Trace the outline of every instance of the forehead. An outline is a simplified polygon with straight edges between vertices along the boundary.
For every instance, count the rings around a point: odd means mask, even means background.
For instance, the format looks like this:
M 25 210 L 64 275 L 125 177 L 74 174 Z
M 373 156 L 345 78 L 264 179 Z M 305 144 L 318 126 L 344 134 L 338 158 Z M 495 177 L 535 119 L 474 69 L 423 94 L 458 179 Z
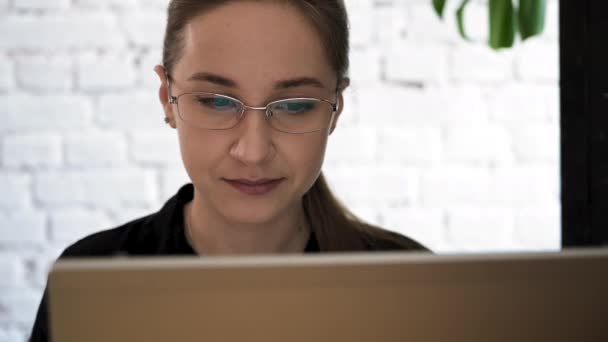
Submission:
M 272 82 L 287 78 L 306 76 L 319 78 L 325 83 L 335 82 L 335 72 L 330 65 L 319 34 L 308 18 L 292 5 L 274 2 L 236 1 L 219 7 L 196 17 L 187 24 L 184 31 L 184 44 L 182 55 L 175 68 L 175 72 L 186 78 L 192 73 L 202 71 L 218 73 L 236 80 L 243 80 L 259 86 L 261 82 Z

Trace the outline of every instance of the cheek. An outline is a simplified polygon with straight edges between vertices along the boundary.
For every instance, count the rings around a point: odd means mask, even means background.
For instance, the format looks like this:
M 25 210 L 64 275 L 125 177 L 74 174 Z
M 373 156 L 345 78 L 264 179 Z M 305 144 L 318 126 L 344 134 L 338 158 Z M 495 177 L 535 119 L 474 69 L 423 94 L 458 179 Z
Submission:
M 221 140 L 212 134 L 184 126 L 178 127 L 178 134 L 181 154 L 185 169 L 193 182 L 197 183 L 202 180 L 208 178 L 213 172 L 214 165 L 217 165 L 225 153 L 223 153 Z
M 327 141 L 327 136 L 317 133 L 299 136 L 298 139 L 290 139 L 290 141 L 284 143 L 283 155 L 286 159 L 295 175 L 298 182 L 304 192 L 308 191 L 320 173 L 324 158 Z

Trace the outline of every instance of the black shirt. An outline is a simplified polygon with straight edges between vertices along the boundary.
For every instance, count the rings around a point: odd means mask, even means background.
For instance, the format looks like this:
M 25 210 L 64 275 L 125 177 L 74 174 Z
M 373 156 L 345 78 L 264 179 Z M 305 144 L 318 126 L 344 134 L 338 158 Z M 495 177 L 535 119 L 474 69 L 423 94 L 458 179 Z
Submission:
M 182 187 L 175 196 L 168 200 L 158 212 L 135 220 L 113 229 L 102 231 L 88 236 L 78 241 L 65 249 L 59 258 L 80 257 L 105 257 L 122 255 L 126 256 L 175 255 L 197 255 L 186 239 L 184 231 L 183 206 L 193 199 L 194 188 L 192 184 L 187 184 Z M 47 293 L 45 289 L 37 314 L 30 339 L 31 342 L 45 342 L 49 340 Z M 396 244 L 392 241 L 369 240 L 374 242 L 367 246 L 367 250 L 400 250 L 404 249 L 427 250 L 423 246 L 408 238 L 392 232 L 393 237 L 398 237 L 402 243 Z M 319 252 L 320 250 L 315 236 L 312 232 L 305 248 L 305 253 Z

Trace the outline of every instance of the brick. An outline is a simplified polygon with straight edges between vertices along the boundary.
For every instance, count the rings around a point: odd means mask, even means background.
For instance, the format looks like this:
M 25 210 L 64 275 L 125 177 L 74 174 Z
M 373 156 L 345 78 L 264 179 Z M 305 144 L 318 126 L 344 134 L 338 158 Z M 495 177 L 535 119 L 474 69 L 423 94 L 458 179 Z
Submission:
M 549 163 L 556 166 L 559 160 L 560 148 L 559 126 L 552 124 L 531 124 L 522 127 L 518 127 L 513 130 L 514 147 L 517 160 L 523 163 Z
M 378 202 L 378 205 L 408 205 L 419 201 L 419 179 L 420 175 L 419 170 L 412 168 L 400 167 L 384 165 L 376 167 L 366 166 L 337 166 L 333 167 L 328 165 L 324 169 L 324 173 L 330 186 L 335 192 L 338 198 L 342 200 L 348 207 L 353 206 L 361 206 L 370 203 Z
M 403 39 L 408 38 L 407 24 L 411 18 L 411 14 L 407 7 L 403 6 L 403 2 L 397 2 L 387 6 L 376 6 L 368 15 L 372 21 L 359 21 L 367 25 L 373 25 L 370 27 L 361 26 L 356 34 L 364 33 L 366 38 L 372 40 L 373 44 L 382 48 L 382 50 L 401 45 Z M 362 7 L 371 3 L 368 1 L 365 5 L 357 4 Z M 367 29 L 368 32 L 362 31 Z
M 492 176 L 492 192 L 498 195 L 494 199 L 495 203 L 507 205 L 515 207 L 524 207 L 532 205 L 539 205 L 552 204 L 560 200 L 560 172 L 558 166 L 514 166 L 497 168 Z
M 44 248 L 44 252 L 41 256 L 42 269 L 46 269 L 45 273 L 49 271 L 52 265 L 59 257 L 64 251 L 67 246 L 66 244 L 60 244 L 54 243 L 51 239 Z M 44 282 L 46 282 L 46 275 L 44 275 Z
M 40 173 L 35 176 L 34 181 L 33 194 L 35 199 L 44 205 L 57 204 L 62 205 L 83 203 L 86 199 L 86 187 L 83 174 L 75 171 L 60 172 L 58 171 L 46 171 Z M 95 197 L 90 199 L 94 201 Z
M 494 163 L 503 164 L 507 164 L 513 162 L 512 140 L 507 130 L 502 126 L 490 124 L 453 124 L 447 128 L 445 142 L 445 157 L 447 161 L 461 163 L 484 164 Z
M 112 228 L 113 224 L 109 216 L 104 211 L 93 209 L 71 208 L 56 210 L 50 214 L 51 239 L 55 242 L 59 242 L 72 243 L 92 233 L 107 229 Z
M 20 251 L 18 256 L 21 261 L 24 270 L 22 275 L 24 283 L 34 288 L 44 288 L 47 282 L 47 278 L 48 272 L 53 263 L 57 258 L 61 251 L 58 251 L 56 255 L 50 256 L 48 251 L 52 248 L 48 240 L 42 247 L 26 251 Z
M 385 76 L 388 81 L 405 82 L 438 83 L 445 82 L 445 77 L 447 74 L 447 51 L 445 47 L 440 45 L 436 45 L 408 43 L 404 43 L 388 51 L 388 55 L 386 59 Z
M 140 7 L 151 8 L 166 9 L 167 7 L 167 1 L 165 0 L 137 0 L 137 4 L 138 3 Z M 95 0 L 91 0 L 89 1 L 93 1 Z M 117 0 L 115 1 L 119 1 L 121 0 Z
M 61 140 L 59 134 L 47 133 L 30 133 L 26 134 L 6 136 L 2 147 L 3 165 L 10 167 L 49 167 L 58 166 L 62 163 L 61 144 Z
M 190 183 L 191 181 L 184 167 L 173 166 L 161 172 L 161 199 L 163 202 L 176 194 L 179 189 L 185 184 Z
M 0 96 L 0 120 L 3 124 L 0 128 L 0 132 L 7 130 L 24 131 L 33 129 L 38 130 L 42 129 L 46 130 L 53 129 L 79 129 L 89 124 L 91 115 L 91 107 L 89 102 L 86 98 L 77 96 L 55 95 L 56 96 L 44 95 L 20 95 Z
M 126 164 L 127 160 L 127 143 L 124 135 L 118 132 L 113 132 L 85 131 L 76 134 L 72 133 L 65 137 L 66 150 L 66 163 L 70 166 L 105 166 Z
M 75 3 L 76 6 L 84 8 L 94 8 L 96 9 L 109 7 L 123 9 L 135 7 L 137 4 L 137 0 L 76 0 Z M 166 0 L 165 5 L 166 7 Z
M 70 0 L 51 0 L 53 1 L 47 0 L 13 0 L 13 5 L 16 9 L 23 10 L 48 10 L 67 9 L 70 4 Z
M 157 65 L 162 64 L 162 52 L 159 50 L 152 50 L 139 58 L 138 69 L 138 78 L 139 80 L 138 84 L 142 85 L 144 88 L 154 90 L 154 91 L 150 93 L 156 94 L 159 86 L 161 84 L 158 76 L 154 71 L 154 67 Z
M 26 336 L 23 331 L 22 331 L 15 329 L 11 329 L 5 330 L 1 328 L 0 329 L 0 342 L 21 342 L 26 340 Z
M 443 19 L 439 18 L 432 7 L 428 3 L 412 4 L 408 7 L 411 14 L 405 22 L 407 35 L 408 39 L 424 41 L 452 42 L 461 40 L 457 28 L 454 14 L 453 2 L 446 2 L 446 5 Z M 467 22 L 467 26 L 472 33 L 477 32 L 477 28 L 471 27 L 471 17 Z M 471 12 L 466 12 L 467 16 L 471 16 Z
M 3 91 L 9 90 L 15 87 L 14 67 L 14 63 L 10 59 L 6 58 L 0 56 L 0 92 Z
M 60 56 L 50 57 L 36 56 L 34 57 L 24 57 L 19 59 L 16 70 L 17 80 L 21 88 L 36 91 L 67 91 L 71 89 L 73 85 L 73 81 L 72 64 L 69 56 Z
M 354 85 L 364 85 L 373 82 L 379 82 L 381 74 L 380 65 L 381 55 L 376 49 L 353 49 L 350 53 L 350 70 L 356 71 L 350 73 L 351 83 Z
M 468 122 L 483 123 L 488 122 L 489 118 L 489 107 L 484 95 L 479 86 L 475 85 L 460 85 L 456 86 L 453 85 L 449 86 L 429 87 L 427 91 L 434 100 L 431 101 L 442 104 L 443 108 L 435 108 L 440 114 L 441 122 L 450 123 L 464 123 Z
M 375 129 L 366 127 L 337 127 L 335 131 L 330 136 L 328 141 L 325 159 L 325 163 L 332 164 L 356 163 L 363 164 L 373 163 L 375 159 L 377 148 L 377 133 Z
M 144 47 L 161 48 L 163 44 L 164 31 L 166 22 L 166 14 L 164 10 L 159 10 L 155 11 L 139 11 L 135 13 L 125 13 L 121 18 L 121 22 L 125 29 L 130 44 L 139 47 Z
M 484 45 L 476 45 L 468 44 L 466 45 L 460 45 L 451 52 L 452 57 L 450 75 L 454 80 L 466 82 L 503 82 L 514 78 L 513 57 L 513 52 L 510 50 L 495 51 Z
M 376 126 L 401 127 L 415 125 L 467 122 L 487 122 L 490 116 L 488 104 L 478 86 L 464 85 L 451 87 L 443 86 L 430 86 L 420 89 L 375 84 L 350 90 L 353 98 L 346 101 L 346 108 L 354 106 L 354 110 L 359 122 L 367 126 Z
M 379 146 L 377 150 L 378 158 L 380 162 L 397 162 L 409 165 L 425 165 L 436 164 L 441 160 L 442 148 L 441 134 L 439 127 L 427 126 L 409 126 L 407 127 L 390 127 L 382 128 L 379 133 Z M 353 136 L 352 140 L 356 139 Z
M 349 16 L 351 40 L 351 46 L 356 47 L 367 46 L 372 42 L 373 36 L 372 31 L 373 19 L 370 13 L 373 13 L 373 4 L 369 1 L 347 1 L 345 3 Z
M 139 163 L 146 164 L 157 164 L 164 165 L 168 164 L 177 165 L 181 165 L 182 161 L 181 156 L 178 139 L 176 131 L 166 127 L 162 130 L 135 130 L 131 135 L 130 143 L 132 159 Z
M 4 243 L 24 245 L 43 244 L 46 239 L 46 215 L 40 211 L 26 210 L 19 210 L 8 213 L 0 213 L 0 221 L 2 224 L 0 227 L 0 243 Z
M 412 207 L 400 207 L 396 208 L 384 208 L 381 212 L 383 227 L 387 229 L 392 230 L 411 238 L 421 243 L 428 248 L 435 250 L 444 237 L 445 232 L 444 213 L 442 209 L 436 208 Z
M 360 116 L 360 121 L 363 125 L 381 127 L 385 126 L 394 127 L 406 126 L 412 124 L 440 123 L 442 120 L 442 109 L 445 105 L 431 91 L 423 89 L 411 89 L 393 86 L 382 87 L 376 86 L 362 88 L 358 90 L 357 111 Z
M 532 207 L 528 207 L 517 210 L 515 216 L 515 241 L 522 250 L 546 250 L 557 251 L 561 249 L 561 210 L 560 205 L 557 201 L 554 205 L 550 206 Z
M 492 198 L 492 180 L 490 171 L 485 168 L 479 167 L 449 166 L 434 167 L 425 170 L 422 176 L 421 187 L 421 203 L 426 207 L 436 207 L 460 205 L 481 206 L 487 205 L 487 201 Z
M 496 252 L 513 250 L 513 213 L 511 209 L 501 208 L 487 208 L 462 207 L 458 208 L 448 209 L 448 220 L 447 239 L 452 245 L 452 252 Z
M 135 63 L 133 58 L 125 56 L 106 56 L 102 57 L 90 56 L 86 56 L 78 63 L 77 74 L 77 82 L 78 88 L 88 92 L 118 91 L 133 87 L 136 83 Z
M 8 14 L 0 23 L 0 50 L 5 49 L 49 50 L 54 51 L 61 49 L 120 49 L 127 45 L 114 17 L 109 13 L 90 13 L 73 11 L 59 14 L 41 16 L 35 15 L 28 15 Z
M 56 205 L 77 204 L 92 205 L 101 208 L 119 208 L 123 206 L 138 205 L 148 205 L 155 202 L 158 197 L 155 172 L 146 170 L 121 168 L 60 172 L 56 171 L 39 173 L 35 176 L 34 187 L 34 197 L 45 205 Z
M 518 76 L 524 81 L 544 81 L 551 84 L 557 84 L 559 77 L 559 45 L 555 42 L 545 42 L 538 37 L 534 37 L 523 42 L 518 48 L 516 54 L 516 71 Z
M 16 323 L 21 326 L 30 327 L 33 325 L 36 314 L 42 295 L 42 289 L 31 289 L 27 287 L 21 288 L 7 289 L 0 292 L 0 305 L 4 310 L 4 315 L 0 315 L 0 323 Z
M 8 287 L 16 287 L 22 285 L 23 279 L 23 266 L 20 261 L 15 255 L 5 253 L 0 255 L 0 289 Z
M 165 115 L 156 92 L 137 92 L 133 93 L 105 95 L 101 96 L 98 107 L 96 120 L 101 127 L 121 129 L 127 130 L 135 128 L 152 128 L 159 129 L 168 127 L 163 120 Z
M 546 122 L 557 122 L 558 115 L 559 93 L 557 86 L 541 86 L 522 84 L 510 84 L 500 87 L 492 92 L 489 102 L 491 116 L 496 122 L 513 124 L 520 123 L 527 125 L 531 123 Z
M 0 209 L 6 209 L 11 211 L 13 210 L 26 208 L 31 206 L 30 182 L 30 178 L 26 175 L 22 173 L 0 172 L 0 189 L 2 189 L 2 196 L 0 196 Z

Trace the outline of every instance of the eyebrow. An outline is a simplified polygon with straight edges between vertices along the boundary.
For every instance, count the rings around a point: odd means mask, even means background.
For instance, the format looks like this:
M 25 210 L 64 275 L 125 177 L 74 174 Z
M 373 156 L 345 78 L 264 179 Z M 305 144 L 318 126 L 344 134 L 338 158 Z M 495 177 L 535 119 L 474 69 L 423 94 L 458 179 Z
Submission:
M 195 81 L 208 82 L 228 87 L 237 87 L 237 83 L 231 79 L 218 75 L 206 72 L 197 72 L 188 78 L 188 81 Z
M 208 82 L 227 87 L 236 88 L 238 87 L 237 82 L 233 80 L 220 75 L 207 72 L 197 72 L 188 78 L 188 81 L 195 81 Z M 290 79 L 282 80 L 275 83 L 275 89 L 279 90 L 304 86 L 312 86 L 318 88 L 325 88 L 321 81 L 312 77 L 297 77 Z
M 297 78 L 289 79 L 280 81 L 275 84 L 275 89 L 284 89 L 297 87 L 302 86 L 312 86 L 318 88 L 325 88 L 321 81 L 315 78 L 309 77 L 299 77 Z

